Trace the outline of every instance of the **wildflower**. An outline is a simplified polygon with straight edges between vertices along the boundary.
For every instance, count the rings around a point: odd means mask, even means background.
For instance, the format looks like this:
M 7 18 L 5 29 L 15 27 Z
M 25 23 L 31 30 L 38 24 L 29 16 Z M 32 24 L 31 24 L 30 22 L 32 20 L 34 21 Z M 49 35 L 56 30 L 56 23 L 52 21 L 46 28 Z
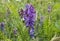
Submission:
M 43 22 L 43 17 L 40 13 L 40 22 Z
M 20 8 L 22 9 L 18 11 L 19 14 L 21 18 L 23 18 L 24 12 L 22 8 Z
M 17 32 L 17 28 L 14 28 L 13 31 L 14 34 L 18 33 Z
M 25 13 L 24 18 L 26 26 L 29 26 L 34 25 L 34 20 L 35 22 L 34 18 L 35 14 L 34 7 L 30 4 L 28 4 L 27 3 L 25 12 L 24 15 Z
M 30 38 L 33 38 L 34 36 L 34 29 L 32 28 L 28 30 L 30 31 L 29 32 Z
M 44 16 L 40 15 L 40 22 L 41 28 L 43 25 L 43 17 Z
M 35 11 L 33 5 L 31 4 L 26 4 L 25 7 L 24 11 L 22 8 L 21 11 L 19 11 L 20 16 L 23 17 L 25 25 L 27 26 L 25 27 L 30 27 L 29 32 L 29 34 L 31 38 L 34 37 L 34 33 L 33 35 L 34 30 L 34 26 L 35 18 L 34 20 L 35 15 Z
M 48 12 L 50 12 L 51 8 L 49 3 L 48 6 Z
M 4 22 L 2 22 L 0 24 L 2 32 L 4 29 Z
M 34 36 L 34 24 L 35 18 L 34 20 L 35 12 L 33 5 L 29 4 L 26 4 L 26 9 L 24 13 L 24 18 L 26 26 L 26 27 L 30 27 L 29 32 L 30 37 L 33 38 Z

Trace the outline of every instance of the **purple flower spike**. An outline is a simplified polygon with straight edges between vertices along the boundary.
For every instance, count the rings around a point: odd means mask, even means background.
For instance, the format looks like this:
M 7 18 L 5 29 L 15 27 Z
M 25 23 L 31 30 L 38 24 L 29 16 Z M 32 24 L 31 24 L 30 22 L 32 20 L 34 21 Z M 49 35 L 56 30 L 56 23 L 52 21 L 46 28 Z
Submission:
M 29 32 L 30 38 L 33 38 L 34 36 L 34 29 L 32 28 L 28 30 L 30 31 Z
M 49 3 L 48 6 L 48 12 L 50 12 L 51 8 Z
M 34 19 L 35 15 L 35 11 L 34 8 L 32 4 L 27 4 L 26 3 L 25 8 L 26 9 L 19 11 L 23 13 L 20 13 L 20 16 L 23 16 L 25 25 L 27 26 L 25 27 L 30 27 L 29 32 L 29 34 L 31 38 L 34 37 L 34 33 L 33 35 L 34 30 L 34 26 L 35 18 Z
M 0 23 L 1 27 L 2 32 L 4 29 L 4 22 L 2 22 Z
M 29 4 L 26 4 L 25 7 L 28 8 L 29 8 Z
M 44 21 L 43 20 L 43 17 L 40 13 L 40 22 Z
M 29 32 L 30 37 L 33 38 L 34 36 L 34 24 L 35 18 L 34 20 L 35 15 L 35 11 L 33 5 L 31 4 L 26 4 L 26 9 L 24 14 L 25 24 L 26 26 L 30 27 Z
M 42 26 L 41 27 L 43 26 L 43 22 L 44 16 L 40 15 L 40 23 L 38 23 Z
M 13 30 L 14 35 L 15 34 L 17 33 L 17 29 L 15 27 Z
M 31 4 L 26 4 L 26 8 L 24 16 L 25 22 L 25 23 L 27 26 L 31 26 L 31 24 L 34 25 L 34 18 L 35 14 L 34 11 L 35 13 L 34 8 Z
M 21 18 L 23 18 L 24 13 L 23 9 L 19 10 L 18 12 Z

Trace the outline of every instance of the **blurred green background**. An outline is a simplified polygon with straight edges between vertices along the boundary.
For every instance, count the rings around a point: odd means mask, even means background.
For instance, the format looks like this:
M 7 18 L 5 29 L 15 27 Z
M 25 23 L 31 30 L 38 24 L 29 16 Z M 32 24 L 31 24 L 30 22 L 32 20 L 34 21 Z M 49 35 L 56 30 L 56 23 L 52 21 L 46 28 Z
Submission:
M 56 34 L 59 36 L 60 35 L 60 0 L 0 0 L 0 22 L 4 22 L 4 31 L 3 32 L 0 30 L 0 41 L 50 41 L 52 37 Z M 30 39 L 30 37 L 28 33 L 28 29 L 27 30 L 25 24 L 24 24 L 22 19 L 20 19 L 20 16 L 19 16 L 18 11 L 19 9 L 24 8 L 26 3 L 32 3 L 33 6 L 34 6 L 36 12 L 35 25 L 34 25 L 34 28 L 35 28 L 34 30 L 34 35 L 35 35 L 34 39 Z M 43 23 L 41 27 L 41 24 L 39 23 L 39 19 L 40 19 L 40 14 L 42 14 L 43 17 Z M 17 34 L 16 35 L 14 35 L 13 31 L 15 27 L 17 29 Z M 50 3 L 51 10 L 50 13 L 48 13 L 48 5 Z M 37 25 L 38 24 L 38 29 L 36 29 Z M 39 24 L 38 23 L 39 23 Z

